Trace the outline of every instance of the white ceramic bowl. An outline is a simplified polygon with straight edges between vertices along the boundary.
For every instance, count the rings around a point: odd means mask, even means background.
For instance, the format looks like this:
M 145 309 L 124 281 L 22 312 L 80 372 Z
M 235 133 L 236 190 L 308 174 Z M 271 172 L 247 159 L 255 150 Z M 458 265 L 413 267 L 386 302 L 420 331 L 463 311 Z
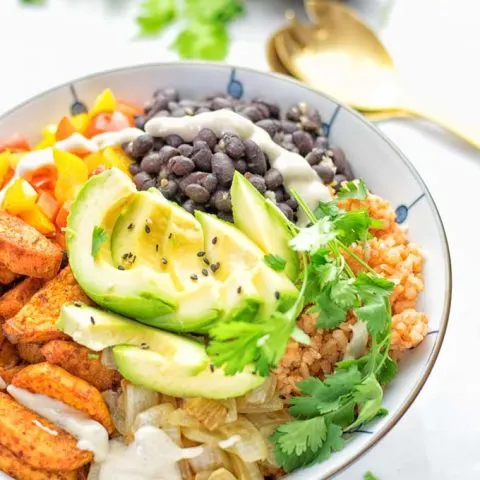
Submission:
M 224 92 L 236 97 L 261 97 L 275 101 L 284 109 L 299 102 L 305 102 L 319 110 L 325 123 L 325 128 L 332 143 L 343 148 L 357 176 L 363 178 L 371 190 L 390 201 L 396 209 L 398 222 L 408 225 L 411 239 L 422 247 L 426 256 L 425 273 L 426 290 L 420 297 L 418 308 L 429 315 L 429 334 L 422 344 L 411 352 L 401 363 L 399 373 L 386 390 L 384 404 L 389 411 L 387 416 L 352 435 L 343 449 L 326 462 L 292 474 L 289 478 L 306 480 L 327 478 L 346 467 L 377 442 L 395 425 L 412 403 L 426 381 L 438 355 L 445 333 L 449 314 L 451 293 L 451 268 L 447 241 L 440 217 L 430 193 L 415 169 L 397 148 L 378 130 L 358 114 L 325 95 L 283 76 L 224 65 L 203 63 L 175 63 L 138 66 L 91 75 L 53 89 L 29 100 L 0 117 L 0 138 L 16 131 L 23 133 L 33 142 L 37 141 L 42 127 L 68 113 L 73 102 L 78 101 L 91 105 L 96 95 L 107 86 L 120 98 L 143 104 L 157 88 L 173 86 L 183 94 L 193 97 Z

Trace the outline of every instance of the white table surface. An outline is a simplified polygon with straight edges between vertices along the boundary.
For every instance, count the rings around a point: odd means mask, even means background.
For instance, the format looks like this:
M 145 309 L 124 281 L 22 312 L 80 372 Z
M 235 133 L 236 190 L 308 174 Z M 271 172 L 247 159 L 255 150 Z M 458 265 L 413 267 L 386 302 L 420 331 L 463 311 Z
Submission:
M 478 412 L 480 393 L 480 377 L 477 366 L 480 337 L 480 319 L 475 304 L 478 296 L 477 270 L 480 266 L 480 249 L 478 245 L 480 226 L 476 210 L 480 187 L 480 154 L 439 130 L 415 121 L 389 121 L 379 126 L 400 147 L 422 175 L 436 201 L 446 227 L 451 249 L 454 280 L 454 292 L 450 321 L 444 345 L 432 374 L 417 400 L 391 433 L 350 468 L 338 476 L 337 480 L 356 480 L 369 470 L 382 480 L 421 480 L 480 479 L 480 416 Z M 72 78 L 99 70 L 136 63 L 177 59 L 168 49 L 173 32 L 155 40 L 133 41 L 135 27 L 133 20 L 136 2 L 127 0 L 50 0 L 47 8 L 22 7 L 18 0 L 0 0 L 0 113 L 31 95 Z M 472 0 L 397 0 L 382 36 L 393 54 L 408 84 L 414 87 L 422 99 L 443 105 L 459 117 L 480 123 L 480 106 L 478 61 L 480 49 L 480 4 Z M 282 24 L 284 9 L 298 2 L 285 0 L 258 0 L 249 2 L 247 17 L 233 27 L 234 39 L 228 62 L 268 70 L 263 47 L 270 32 Z

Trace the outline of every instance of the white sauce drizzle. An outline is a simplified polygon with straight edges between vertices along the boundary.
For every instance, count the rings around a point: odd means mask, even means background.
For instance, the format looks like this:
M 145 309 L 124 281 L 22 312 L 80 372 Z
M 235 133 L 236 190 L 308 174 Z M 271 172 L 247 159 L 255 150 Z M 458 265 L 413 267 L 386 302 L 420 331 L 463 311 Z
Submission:
M 134 442 L 127 446 L 118 440 L 111 440 L 110 445 L 110 451 L 106 460 L 101 464 L 99 480 L 181 480 L 182 478 L 177 462 L 182 459 L 192 458 L 202 454 L 204 448 L 198 447 L 183 449 L 177 446 L 163 430 L 150 426 L 144 426 L 135 432 Z
M 96 461 L 101 462 L 107 458 L 109 446 L 109 440 L 108 433 L 101 424 L 89 418 L 86 414 L 63 403 L 41 394 L 34 394 L 26 390 L 16 387 L 13 385 L 9 385 L 6 390 L 13 398 L 26 407 L 59 426 L 72 435 L 78 440 L 77 447 L 82 450 L 87 450 L 93 452 Z
M 196 115 L 177 118 L 171 117 L 156 117 L 148 121 L 145 126 L 145 131 L 152 136 L 165 136 L 171 134 L 178 134 L 187 141 L 192 141 L 202 128 L 210 128 L 218 136 L 228 131 L 237 132 L 244 140 L 250 139 L 256 143 L 268 156 L 272 167 L 280 171 L 284 179 L 284 183 L 288 190 L 294 189 L 301 193 L 303 198 L 309 207 L 313 209 L 317 207 L 319 202 L 331 201 L 330 192 L 306 160 L 300 155 L 289 151 L 281 147 L 274 142 L 266 131 L 240 115 L 228 110 L 220 110 L 213 112 L 208 112 Z
M 32 423 L 36 425 L 43 430 L 53 436 L 58 436 L 58 432 L 44 425 L 39 421 L 34 419 Z
M 238 435 L 234 435 L 224 440 L 218 442 L 218 446 L 223 449 L 227 449 L 233 446 L 240 441 L 241 441 L 241 437 Z
M 4 381 L 2 377 L 0 377 L 0 390 L 5 390 L 7 386 L 6 382 Z

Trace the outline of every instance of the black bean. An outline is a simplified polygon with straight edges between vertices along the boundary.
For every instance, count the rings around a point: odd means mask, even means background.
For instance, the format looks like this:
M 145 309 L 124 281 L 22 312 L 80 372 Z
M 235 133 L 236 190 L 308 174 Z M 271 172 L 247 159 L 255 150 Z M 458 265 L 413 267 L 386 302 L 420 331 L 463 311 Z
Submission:
M 297 131 L 292 134 L 292 138 L 294 145 L 298 148 L 300 155 L 306 155 L 312 150 L 313 146 L 313 141 L 312 137 L 308 133 L 301 131 Z
M 204 206 L 194 202 L 193 200 L 189 199 L 188 199 L 182 205 L 184 209 L 193 214 L 195 210 L 205 211 L 205 207 Z
M 274 137 L 278 130 L 277 125 L 275 121 L 271 119 L 265 119 L 257 122 L 256 125 L 261 128 L 265 130 L 269 134 L 271 138 L 275 138 Z
M 257 99 L 256 98 L 255 103 L 263 105 L 268 108 L 269 114 L 268 116 L 270 116 L 274 118 L 279 118 L 280 112 L 278 105 L 272 103 L 264 100 L 262 99 Z
M 285 197 L 284 191 L 283 189 L 279 189 L 274 192 L 275 196 L 275 199 L 276 203 L 280 203 L 284 201 Z
M 321 162 L 323 153 L 323 151 L 317 148 L 314 148 L 311 152 L 307 154 L 306 158 L 307 162 L 311 165 L 316 165 Z
M 320 164 L 318 165 L 314 165 L 313 168 L 317 174 L 322 180 L 325 184 L 329 184 L 333 181 L 334 177 L 334 171 L 329 166 Z
M 282 131 L 279 131 L 274 135 L 273 140 L 274 142 L 280 145 L 284 142 L 285 136 L 285 135 Z
M 300 123 L 303 130 L 308 132 L 317 134 L 320 132 L 320 128 L 318 124 L 306 117 L 301 117 L 301 119 Z
M 169 160 L 173 157 L 179 155 L 179 151 L 171 146 L 165 145 L 160 149 L 159 153 L 162 165 L 166 165 Z
M 255 102 L 252 104 L 259 110 L 262 115 L 263 118 L 266 119 L 270 117 L 270 112 L 269 108 L 263 103 Z
M 186 109 L 182 107 L 181 107 L 171 111 L 172 118 L 173 117 L 180 118 L 188 115 L 188 113 Z
M 320 136 L 315 139 L 314 146 L 316 148 L 318 148 L 322 150 L 326 150 L 328 147 L 328 143 L 329 143 L 327 138 L 322 136 Z
M 179 105 L 182 107 L 186 108 L 195 109 L 198 107 L 198 102 L 194 100 L 188 99 L 183 99 L 179 101 Z
M 197 109 L 195 113 L 197 114 L 206 113 L 212 111 L 209 108 L 205 107 L 201 107 Z
M 159 137 L 155 137 L 154 139 L 154 143 L 153 150 L 158 151 L 165 145 L 163 138 Z
M 337 173 L 343 173 L 347 179 L 353 177 L 352 171 L 350 166 L 347 161 L 344 153 L 342 149 L 337 147 L 331 147 L 333 162 L 337 168 Z
M 199 204 L 203 204 L 207 202 L 210 198 L 210 194 L 206 188 L 198 184 L 189 184 L 185 189 L 185 193 L 190 199 Z
M 233 223 L 233 216 L 231 213 L 227 212 L 218 212 L 217 215 L 219 218 L 230 223 Z M 217 267 L 215 270 L 216 270 L 219 268 Z M 213 268 L 213 265 L 212 266 Z
M 220 97 L 217 97 L 213 99 L 212 104 L 212 109 L 215 110 L 225 109 L 232 108 L 232 102 L 228 99 Z
M 336 174 L 334 177 L 334 181 L 336 182 L 335 189 L 339 190 L 338 189 L 342 186 L 340 185 L 347 180 L 346 176 L 342 174 Z
M 133 153 L 132 146 L 133 148 L 133 142 L 129 142 L 124 146 L 124 150 L 125 154 L 132 158 L 134 158 Z
M 169 117 L 171 116 L 171 112 L 167 110 L 161 110 L 155 114 L 154 117 Z
M 259 192 L 263 194 L 266 192 L 267 188 L 265 183 L 265 179 L 262 176 L 258 175 L 249 175 L 245 177 L 250 181 L 250 182 Z
M 294 211 L 298 209 L 298 202 L 294 199 L 296 198 L 290 197 L 289 199 L 285 201 L 285 204 L 289 206 Z
M 294 122 L 299 122 L 302 114 L 298 106 L 294 106 L 287 110 L 287 111 L 285 115 L 286 119 L 291 121 Z
M 283 148 L 293 153 L 299 153 L 299 149 L 292 143 L 288 142 L 284 142 L 281 144 Z
M 298 125 L 294 122 L 287 120 L 282 120 L 280 124 L 281 128 L 282 129 L 284 133 L 293 134 L 297 129 L 298 131 Z
M 168 110 L 171 112 L 179 108 L 181 108 L 178 103 L 179 102 L 173 101 L 168 101 Z
M 216 190 L 218 183 L 217 177 L 213 174 L 207 174 L 206 176 L 199 180 L 199 184 L 206 188 L 209 192 L 209 193 L 213 193 Z
M 217 191 L 212 197 L 211 202 L 215 208 L 219 211 L 224 212 L 232 212 L 232 206 L 230 192 L 221 190 Z
M 155 97 L 161 96 L 165 97 L 168 101 L 178 101 L 179 99 L 179 95 L 177 90 L 173 88 L 163 88 L 155 91 L 154 94 Z
M 162 167 L 162 160 L 161 156 L 159 152 L 153 152 L 153 151 L 144 156 L 140 164 L 140 168 L 148 173 L 157 175 L 160 171 Z
M 153 179 L 147 172 L 141 171 L 134 176 L 134 182 L 138 190 L 145 190 L 149 188 L 151 187 L 149 186 L 154 186 L 154 181 Z M 144 187 L 148 184 L 148 186 Z
M 249 106 L 247 107 L 241 111 L 241 115 L 247 118 L 253 122 L 255 123 L 260 121 L 263 120 L 264 116 L 260 110 L 254 106 Z
M 193 151 L 194 150 L 192 145 L 188 144 L 183 144 L 179 146 L 178 145 L 177 149 L 181 155 L 189 157 L 192 155 Z
M 202 141 L 207 143 L 208 147 L 212 150 L 214 149 L 216 145 L 218 140 L 215 134 L 212 129 L 206 128 L 202 128 L 194 139 L 194 143 L 196 141 Z
M 147 114 L 149 114 L 151 111 L 153 107 L 155 100 L 156 99 L 151 99 L 144 103 L 144 112 Z
M 285 203 L 281 203 L 277 205 L 281 212 L 286 216 L 288 220 L 292 221 L 294 218 L 294 213 L 291 207 Z
M 160 191 L 167 199 L 171 200 L 174 198 L 178 191 L 178 183 L 173 180 L 162 179 L 159 184 L 158 187 Z
M 163 111 L 167 111 L 168 107 L 168 100 L 164 97 L 157 97 L 152 103 L 150 108 L 145 108 L 145 112 L 147 115 L 146 120 L 150 119 L 159 114 L 159 112 Z
M 183 144 L 184 142 L 183 138 L 180 136 L 175 134 L 171 134 L 166 136 L 164 140 L 166 144 L 176 148 Z
M 241 158 L 245 153 L 245 147 L 243 141 L 237 136 L 226 133 L 222 138 L 225 146 L 225 153 L 235 160 Z
M 216 176 L 220 184 L 225 185 L 229 185 L 232 181 L 235 170 L 234 164 L 231 158 L 226 154 L 222 152 L 218 152 L 213 155 L 212 160 L 212 171 Z
M 143 130 L 146 122 L 146 117 L 143 115 L 136 115 L 134 120 L 135 126 L 135 127 L 140 129 Z
M 132 146 L 132 153 L 134 157 L 141 157 L 145 155 L 153 148 L 154 140 L 152 136 L 147 134 L 142 134 L 133 141 Z
M 182 179 L 179 183 L 180 189 L 184 192 L 186 187 L 191 184 L 196 183 L 201 183 L 203 179 L 207 177 L 208 173 L 196 171 L 191 173 Z
M 205 149 L 209 150 L 210 148 L 208 144 L 208 143 L 203 140 L 195 140 L 193 144 L 193 152 L 195 153 L 200 150 Z
M 179 176 L 183 176 L 187 175 L 192 172 L 195 168 L 194 162 L 190 158 L 183 156 L 179 155 L 171 158 L 168 162 L 168 167 L 175 175 Z
M 283 177 L 279 170 L 275 169 L 276 168 L 272 168 L 266 172 L 264 178 L 266 186 L 268 189 L 275 190 L 280 187 L 283 183 Z
M 195 148 L 193 154 L 192 159 L 198 169 L 203 171 L 210 172 L 212 169 L 212 159 L 213 155 L 209 148 L 207 147 L 199 150 L 195 152 Z
M 248 161 L 249 166 L 248 167 L 251 172 L 260 175 L 264 175 L 267 169 L 267 161 L 265 155 L 258 145 L 254 142 L 249 139 L 244 141 L 245 151 L 246 157 Z
M 129 170 L 132 175 L 135 175 L 141 171 L 141 167 L 137 163 L 133 163 L 129 165 Z
M 239 159 L 241 160 L 236 161 L 235 164 L 235 169 L 241 173 L 244 174 L 247 170 L 247 164 L 245 160 Z

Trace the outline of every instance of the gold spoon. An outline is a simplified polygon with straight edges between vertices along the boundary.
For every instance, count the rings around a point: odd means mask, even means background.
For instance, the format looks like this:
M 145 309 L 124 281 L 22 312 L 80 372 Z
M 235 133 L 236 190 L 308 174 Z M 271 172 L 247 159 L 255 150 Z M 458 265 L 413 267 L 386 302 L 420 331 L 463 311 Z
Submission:
M 291 76 L 289 71 L 282 62 L 279 57 L 275 47 L 276 35 L 283 35 L 285 30 L 288 30 L 289 27 L 285 27 L 271 36 L 267 43 L 266 52 L 267 61 L 272 71 L 286 75 Z M 379 111 L 368 111 L 362 112 L 366 118 L 373 122 L 389 120 L 393 118 L 402 118 L 409 117 L 408 113 L 402 110 L 381 110 Z
M 392 59 L 378 38 L 355 14 L 351 9 L 335 1 L 317 0 L 306 0 L 307 12 L 316 25 L 300 23 L 294 16 L 290 15 L 290 27 L 284 29 L 275 36 L 274 44 L 280 60 L 295 76 L 308 84 L 326 92 L 363 112 L 395 110 L 434 122 L 474 146 L 480 149 L 480 122 L 472 125 L 436 111 L 435 106 L 420 108 L 420 102 L 409 98 L 404 92 Z

